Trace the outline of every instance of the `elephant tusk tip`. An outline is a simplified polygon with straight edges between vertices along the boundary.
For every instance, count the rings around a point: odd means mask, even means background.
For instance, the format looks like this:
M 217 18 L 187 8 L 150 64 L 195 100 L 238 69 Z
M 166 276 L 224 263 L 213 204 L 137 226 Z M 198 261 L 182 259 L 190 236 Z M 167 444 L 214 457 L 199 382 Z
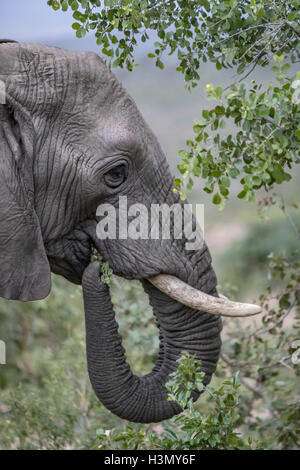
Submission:
M 256 315 L 262 313 L 263 309 L 259 306 L 255 304 L 244 304 L 245 308 L 245 311 L 243 316 L 251 316 Z
M 153 285 L 175 300 L 183 304 L 195 309 L 216 315 L 231 317 L 244 317 L 256 315 L 262 312 L 262 308 L 259 305 L 231 301 L 222 295 L 215 297 L 198 290 L 192 287 L 174 276 L 166 274 L 161 274 L 148 279 Z
M 243 303 L 234 303 L 235 308 L 232 314 L 228 313 L 228 316 L 236 317 L 240 317 L 253 316 L 262 313 L 263 310 L 261 306 L 255 304 Z M 222 299 L 226 300 L 230 302 L 228 298 L 222 294 L 219 294 L 219 298 Z M 241 309 L 239 312 L 236 312 L 236 306 L 240 305 Z

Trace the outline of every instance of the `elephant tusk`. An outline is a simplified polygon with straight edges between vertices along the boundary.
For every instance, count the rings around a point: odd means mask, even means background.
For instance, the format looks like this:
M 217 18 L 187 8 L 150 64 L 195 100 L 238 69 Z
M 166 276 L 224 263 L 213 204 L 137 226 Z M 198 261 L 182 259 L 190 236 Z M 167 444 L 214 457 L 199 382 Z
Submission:
M 231 317 L 243 317 L 255 315 L 262 312 L 262 307 L 252 304 L 236 302 L 231 301 L 224 296 L 216 297 L 207 294 L 192 287 L 174 276 L 166 274 L 160 274 L 148 279 L 154 286 L 175 300 L 189 307 L 210 313 L 216 315 Z

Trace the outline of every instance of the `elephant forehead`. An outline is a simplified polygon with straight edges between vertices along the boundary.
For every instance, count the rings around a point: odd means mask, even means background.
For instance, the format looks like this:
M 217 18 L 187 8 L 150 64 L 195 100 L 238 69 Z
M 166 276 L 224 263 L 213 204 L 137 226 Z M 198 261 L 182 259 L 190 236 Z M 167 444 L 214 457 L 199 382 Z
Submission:
M 134 152 L 140 149 L 145 141 L 146 137 L 142 130 L 131 122 L 119 120 L 114 120 L 112 119 L 105 122 L 104 126 L 98 129 L 98 134 L 100 137 L 104 147 L 104 149 L 111 150 L 119 150 L 122 152 L 129 153 Z
M 137 108 L 132 106 L 130 98 L 126 104 L 118 103 L 114 106 L 99 110 L 98 114 L 94 114 L 95 118 L 94 124 L 90 130 L 89 137 L 89 141 L 94 143 L 98 147 L 102 148 L 104 152 L 119 151 L 131 154 L 133 152 L 143 149 L 154 137 L 150 129 L 144 121 Z

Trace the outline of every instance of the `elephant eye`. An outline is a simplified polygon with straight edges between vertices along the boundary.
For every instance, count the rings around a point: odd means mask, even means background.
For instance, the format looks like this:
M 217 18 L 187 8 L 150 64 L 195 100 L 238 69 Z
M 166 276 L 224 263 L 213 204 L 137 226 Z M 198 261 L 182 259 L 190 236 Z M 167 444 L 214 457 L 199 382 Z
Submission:
M 124 163 L 113 168 L 106 173 L 105 172 L 104 179 L 105 183 L 109 186 L 115 188 L 121 185 L 127 178 L 127 167 Z

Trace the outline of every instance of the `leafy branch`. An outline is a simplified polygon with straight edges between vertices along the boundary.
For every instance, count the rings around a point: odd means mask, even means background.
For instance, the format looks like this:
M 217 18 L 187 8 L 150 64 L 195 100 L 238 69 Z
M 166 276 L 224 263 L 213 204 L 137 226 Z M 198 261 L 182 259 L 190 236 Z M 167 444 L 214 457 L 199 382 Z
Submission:
M 266 90 L 262 90 L 262 86 L 253 81 L 248 91 L 244 83 L 232 85 L 228 93 L 224 95 L 223 90 L 220 86 L 216 88 L 211 84 L 206 86 L 208 99 L 218 100 L 218 105 L 210 110 L 202 110 L 202 120 L 195 120 L 193 129 L 196 135 L 195 139 L 186 141 L 189 150 L 181 150 L 180 155 L 183 161 L 178 167 L 182 177 L 175 180 L 175 191 L 179 191 L 182 198 L 185 198 L 185 192 L 190 190 L 194 185 L 193 176 L 200 177 L 205 183 L 202 189 L 209 194 L 214 192 L 213 203 L 223 208 L 228 197 L 231 181 L 238 178 L 242 186 L 242 190 L 238 193 L 238 198 L 248 201 L 254 201 L 256 191 L 262 188 L 266 190 L 272 189 L 275 184 L 280 184 L 291 179 L 291 172 L 293 165 L 300 162 L 299 154 L 300 146 L 300 129 L 299 125 L 300 111 L 300 101 L 298 97 L 300 93 L 300 72 L 290 78 L 286 74 L 290 64 L 283 63 L 284 56 L 274 56 L 277 63 L 272 69 L 278 79 L 276 84 L 270 83 Z M 232 119 L 239 129 L 235 136 L 225 134 L 223 130 L 228 119 Z
M 199 449 L 203 450 L 220 449 L 249 449 L 258 448 L 260 444 L 249 436 L 247 440 L 235 431 L 240 417 L 238 413 L 240 389 L 239 373 L 235 373 L 230 379 L 225 380 L 217 387 L 203 385 L 204 373 L 200 371 L 201 362 L 184 351 L 178 361 L 178 368 L 171 376 L 166 386 L 169 393 L 169 400 L 174 401 L 180 405 L 186 411 L 171 420 L 159 435 L 153 429 L 137 429 L 127 424 L 125 431 L 112 430 L 106 431 L 101 428 L 97 430 L 98 444 L 97 449 L 154 449 L 189 450 Z M 211 407 L 206 413 L 199 412 L 191 397 L 195 390 L 207 393 L 207 400 Z

